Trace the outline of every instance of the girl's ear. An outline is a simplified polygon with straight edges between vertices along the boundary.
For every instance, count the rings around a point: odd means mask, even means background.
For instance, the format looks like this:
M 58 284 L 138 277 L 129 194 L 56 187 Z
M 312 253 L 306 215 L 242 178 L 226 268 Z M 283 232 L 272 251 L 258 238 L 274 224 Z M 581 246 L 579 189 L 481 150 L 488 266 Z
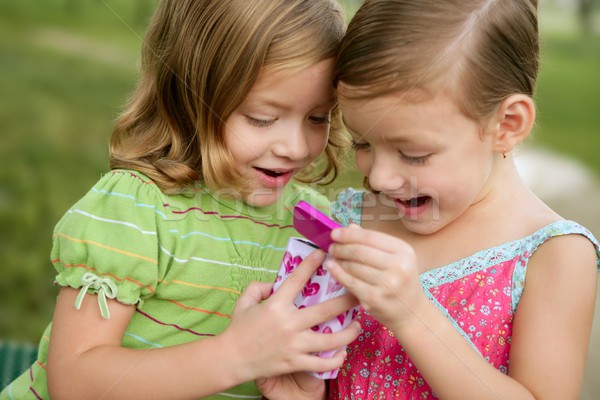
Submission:
M 505 154 L 509 152 L 526 138 L 531 131 L 535 121 L 536 112 L 534 102 L 529 96 L 522 94 L 513 94 L 501 103 L 495 115 L 493 124 L 494 146 L 494 150 L 500 153 Z

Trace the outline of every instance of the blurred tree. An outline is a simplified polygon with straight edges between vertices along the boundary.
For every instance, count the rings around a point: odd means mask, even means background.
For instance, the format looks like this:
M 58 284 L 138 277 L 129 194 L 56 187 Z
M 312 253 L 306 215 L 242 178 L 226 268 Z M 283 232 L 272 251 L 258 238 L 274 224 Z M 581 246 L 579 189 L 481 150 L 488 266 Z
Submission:
M 341 0 L 341 2 L 346 12 L 348 18 L 351 18 L 363 2 L 363 0 Z
M 592 4 L 593 0 L 578 0 L 578 17 L 584 34 L 587 36 L 591 35 L 592 31 L 592 8 L 593 10 Z
M 66 0 L 64 4 L 65 6 L 66 11 L 70 14 L 74 14 L 78 13 L 79 10 L 80 12 L 80 0 Z
M 135 7 L 134 13 L 134 17 L 135 23 L 137 27 L 144 27 L 148 24 L 150 16 L 151 16 L 156 6 L 157 1 L 149 0 L 137 0 Z

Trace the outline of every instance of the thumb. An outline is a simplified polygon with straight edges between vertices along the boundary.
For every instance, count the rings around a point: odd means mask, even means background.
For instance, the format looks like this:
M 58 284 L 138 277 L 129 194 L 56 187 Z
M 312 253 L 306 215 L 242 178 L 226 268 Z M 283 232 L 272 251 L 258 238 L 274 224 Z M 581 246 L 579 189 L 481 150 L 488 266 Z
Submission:
M 237 301 L 234 309 L 234 313 L 239 310 L 246 309 L 259 303 L 263 300 L 269 297 L 273 285 L 272 283 L 258 282 L 251 282 L 246 288 Z

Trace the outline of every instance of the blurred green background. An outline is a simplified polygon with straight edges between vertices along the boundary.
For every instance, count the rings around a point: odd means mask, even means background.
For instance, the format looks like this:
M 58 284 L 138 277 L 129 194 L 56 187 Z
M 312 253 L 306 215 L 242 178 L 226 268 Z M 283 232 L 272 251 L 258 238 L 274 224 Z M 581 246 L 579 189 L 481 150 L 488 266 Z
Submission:
M 0 114 L 2 142 L 0 149 L 0 269 L 0 339 L 16 341 L 36 342 L 51 316 L 57 290 L 52 284 L 54 273 L 49 257 L 53 227 L 66 210 L 90 188 L 107 168 L 107 144 L 114 120 L 135 82 L 143 30 L 156 4 L 154 0 L 0 0 Z M 541 0 L 540 21 L 542 36 L 542 67 L 536 100 L 539 108 L 539 117 L 532 143 L 580 160 L 600 177 L 600 6 L 596 0 L 588 1 L 590 8 L 581 15 L 578 1 Z M 335 185 L 342 186 L 357 181 L 355 175 L 345 173 Z M 346 0 L 349 16 L 361 1 Z

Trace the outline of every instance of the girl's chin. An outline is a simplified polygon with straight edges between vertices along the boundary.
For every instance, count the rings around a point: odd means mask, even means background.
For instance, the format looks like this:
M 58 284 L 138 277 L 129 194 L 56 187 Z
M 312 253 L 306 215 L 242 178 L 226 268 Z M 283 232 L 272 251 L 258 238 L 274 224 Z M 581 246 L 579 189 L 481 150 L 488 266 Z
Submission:
M 260 189 L 252 191 L 251 193 L 245 196 L 244 201 L 249 205 L 253 207 L 266 207 L 271 206 L 276 203 L 280 198 L 282 194 L 284 187 L 279 188 L 271 189 Z

